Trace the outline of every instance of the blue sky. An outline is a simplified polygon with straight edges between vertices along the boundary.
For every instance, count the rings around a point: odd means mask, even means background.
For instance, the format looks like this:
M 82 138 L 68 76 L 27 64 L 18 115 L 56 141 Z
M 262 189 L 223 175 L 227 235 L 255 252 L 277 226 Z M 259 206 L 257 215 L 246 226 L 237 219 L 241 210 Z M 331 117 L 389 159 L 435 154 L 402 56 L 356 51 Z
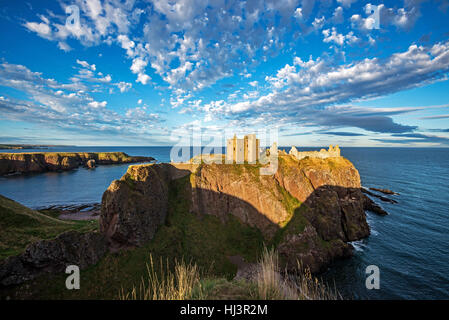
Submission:
M 425 147 L 449 145 L 449 4 L 448 0 L 362 1 L 353 0 L 193 1 L 135 1 L 131 0 L 13 1 L 0 0 L 0 143 L 99 145 L 170 145 L 193 129 L 202 131 L 205 137 L 227 135 L 231 132 L 255 132 L 263 128 L 279 128 L 279 145 L 320 146 L 337 143 L 343 146 L 402 146 Z

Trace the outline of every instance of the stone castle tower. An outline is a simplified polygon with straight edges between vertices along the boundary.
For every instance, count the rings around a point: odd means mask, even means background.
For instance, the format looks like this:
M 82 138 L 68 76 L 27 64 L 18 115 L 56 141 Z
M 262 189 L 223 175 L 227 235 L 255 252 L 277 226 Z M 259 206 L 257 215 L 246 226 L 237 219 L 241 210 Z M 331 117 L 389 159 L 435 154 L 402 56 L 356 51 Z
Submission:
M 256 163 L 257 160 L 259 160 L 259 150 L 260 140 L 256 138 L 256 135 L 254 134 L 245 135 L 243 139 L 238 139 L 235 133 L 233 138 L 227 140 L 226 157 L 226 163 L 245 163 L 243 162 L 251 163 Z

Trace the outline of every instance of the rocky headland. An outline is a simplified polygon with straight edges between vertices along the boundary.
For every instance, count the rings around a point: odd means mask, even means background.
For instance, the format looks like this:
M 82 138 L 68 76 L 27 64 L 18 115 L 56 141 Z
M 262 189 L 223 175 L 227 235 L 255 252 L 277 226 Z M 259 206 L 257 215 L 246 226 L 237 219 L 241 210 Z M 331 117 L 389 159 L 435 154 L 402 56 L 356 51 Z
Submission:
M 68 152 L 40 152 L 38 153 L 0 153 L 0 175 L 20 174 L 31 173 L 40 173 L 50 171 L 63 171 L 72 170 L 82 166 L 92 168 L 96 165 L 101 165 L 144 162 L 153 161 L 153 157 L 130 156 L 123 152 L 104 152 L 100 153 Z
M 32 211 L 6 199 L 2 209 L 12 217 L 4 224 L 11 237 L 24 227 L 12 228 L 10 221 L 17 221 L 17 215 L 26 212 L 26 219 L 31 219 L 38 230 L 53 230 L 53 224 L 65 232 L 53 238 L 46 237 L 29 243 L 21 253 L 0 260 L 0 285 L 8 288 L 50 273 L 62 273 L 66 264 L 77 264 L 82 270 L 92 265 L 91 272 L 95 277 L 113 274 L 101 281 L 113 281 L 118 288 L 124 284 L 117 279 L 130 276 L 125 270 L 139 268 L 144 272 L 149 253 L 172 259 L 190 259 L 203 268 L 212 270 L 216 275 L 236 275 L 239 267 L 233 261 L 237 259 L 245 265 L 255 262 L 265 246 L 277 249 L 283 267 L 293 271 L 299 268 L 308 268 L 315 273 L 326 268 L 334 260 L 351 256 L 354 252 L 350 242 L 369 236 L 370 230 L 366 218 L 365 209 L 381 214 L 387 214 L 362 191 L 359 173 L 350 161 L 342 157 L 308 158 L 297 159 L 294 155 L 280 154 L 276 174 L 260 175 L 261 164 L 156 163 L 129 166 L 122 179 L 113 181 L 103 195 L 98 229 L 90 229 L 93 225 L 87 221 L 70 222 L 45 217 L 40 213 Z M 84 294 L 91 294 L 99 288 L 92 286 Z M 110 159 L 96 158 L 101 161 L 111 161 Z M 135 261 L 129 265 L 130 255 Z M 33 228 L 28 234 L 37 234 Z M 40 291 L 47 280 L 43 280 Z
M 349 242 L 365 238 L 371 233 L 366 220 L 365 209 L 384 214 L 372 200 L 362 193 L 359 173 L 349 160 L 342 157 L 297 159 L 290 155 L 279 155 L 279 167 L 275 175 L 259 175 L 260 165 L 196 164 L 155 164 L 130 166 L 126 174 L 119 180 L 114 181 L 103 195 L 100 222 L 100 230 L 107 238 L 111 247 L 116 249 L 140 246 L 154 238 L 160 226 L 165 224 L 169 210 L 169 194 L 174 182 L 183 178 L 189 181 L 183 185 L 186 205 L 190 213 L 199 217 L 211 215 L 224 224 L 233 216 L 241 223 L 256 229 L 262 234 L 265 243 L 277 248 L 286 267 L 293 269 L 297 267 L 297 261 L 314 272 L 321 270 L 332 261 L 352 254 L 352 247 Z

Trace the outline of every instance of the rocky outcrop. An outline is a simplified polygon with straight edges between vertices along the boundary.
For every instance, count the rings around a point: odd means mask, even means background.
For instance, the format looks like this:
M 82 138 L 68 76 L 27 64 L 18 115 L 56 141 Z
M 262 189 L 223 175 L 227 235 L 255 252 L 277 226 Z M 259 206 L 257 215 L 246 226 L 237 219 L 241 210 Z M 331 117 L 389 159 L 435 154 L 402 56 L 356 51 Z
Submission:
M 391 204 L 399 203 L 396 200 L 388 198 L 378 194 L 371 192 L 365 188 L 362 188 L 361 191 L 366 194 L 372 197 L 375 197 L 379 199 L 384 202 L 393 203 Z
M 125 153 L 121 152 L 106 152 L 104 153 L 0 153 L 0 175 L 31 173 L 38 173 L 50 171 L 62 171 L 71 170 L 83 166 L 87 166 L 87 163 L 92 160 L 98 165 L 145 162 L 155 160 L 151 157 L 129 156 Z
M 93 159 L 91 159 L 86 162 L 86 167 L 90 169 L 91 169 L 95 168 L 96 164 L 95 160 Z
M 57 273 L 64 272 L 68 265 L 76 265 L 81 269 L 98 262 L 103 255 L 107 252 L 107 244 L 105 238 L 102 234 L 91 232 L 85 233 L 81 233 L 74 231 L 69 231 L 59 235 L 56 239 L 46 240 L 42 240 L 31 244 L 26 248 L 25 252 L 17 256 L 9 257 L 0 263 L 0 286 L 7 286 L 16 285 L 35 278 L 40 275 L 46 273 Z
M 113 181 L 103 195 L 100 222 L 100 231 L 105 234 L 113 247 L 117 245 L 124 246 L 138 246 L 153 238 L 158 226 L 164 222 L 167 213 L 168 205 L 168 190 L 169 172 L 167 164 L 157 164 L 159 165 L 137 166 L 130 166 L 126 174 L 119 180 Z
M 368 189 L 375 191 L 376 191 L 389 195 L 399 195 L 399 193 L 392 191 L 388 189 L 384 189 L 371 187 Z
M 369 197 L 365 196 L 364 199 L 364 209 L 383 216 L 388 215 L 388 213 L 372 200 Z
M 314 273 L 322 270 L 335 260 L 350 257 L 353 253 L 353 248 L 350 244 L 346 243 L 341 240 L 335 240 L 324 242 L 320 237 L 316 228 L 310 225 L 307 225 L 302 232 L 297 232 L 287 233 L 277 247 L 280 259 L 288 270 L 294 270 L 298 268 L 303 269 L 307 268 Z
M 197 169 L 199 165 L 195 164 L 162 164 L 136 165 L 130 166 L 126 174 L 119 180 L 113 181 L 103 195 L 102 202 L 100 220 L 100 231 L 105 234 L 113 250 L 123 247 L 134 246 L 139 246 L 152 239 L 159 226 L 164 223 L 168 209 L 168 201 L 169 183 L 171 180 L 181 178 L 189 174 Z
M 112 245 L 116 247 L 138 246 L 153 238 L 159 226 L 164 223 L 169 208 L 168 197 L 171 180 L 190 174 L 188 188 L 190 211 L 198 215 L 214 215 L 224 222 L 232 215 L 242 222 L 260 230 L 267 242 L 277 246 L 281 257 L 288 268 L 295 268 L 298 260 L 313 271 L 318 271 L 335 259 L 350 256 L 352 252 L 352 247 L 349 242 L 367 237 L 370 233 L 366 219 L 365 210 L 374 203 L 359 190 L 361 186 L 359 173 L 347 159 L 336 157 L 324 159 L 312 158 L 299 160 L 290 155 L 280 155 L 277 173 L 269 176 L 259 174 L 260 165 L 199 164 L 195 165 L 157 164 L 131 166 L 126 174 L 119 180 L 113 182 L 103 196 L 100 224 L 101 228 Z

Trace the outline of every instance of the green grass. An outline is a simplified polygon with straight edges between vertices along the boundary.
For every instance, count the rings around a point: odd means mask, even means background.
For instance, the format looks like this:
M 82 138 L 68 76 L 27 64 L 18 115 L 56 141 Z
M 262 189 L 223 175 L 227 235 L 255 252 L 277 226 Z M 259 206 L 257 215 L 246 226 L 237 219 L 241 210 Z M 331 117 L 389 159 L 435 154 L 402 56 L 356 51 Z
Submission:
M 205 278 L 200 280 L 200 283 L 195 287 L 194 287 L 190 298 L 194 300 L 246 300 L 253 299 L 254 292 L 256 291 L 256 284 L 243 280 L 234 280 L 230 281 L 225 278 Z
M 6 197 L 0 196 L 0 260 L 10 256 L 19 254 L 24 251 L 25 247 L 31 243 L 43 239 L 51 239 L 64 232 L 70 230 L 76 230 L 82 232 L 96 229 L 98 226 L 98 221 L 64 221 L 56 219 L 56 212 L 45 212 L 46 214 L 32 210 Z

